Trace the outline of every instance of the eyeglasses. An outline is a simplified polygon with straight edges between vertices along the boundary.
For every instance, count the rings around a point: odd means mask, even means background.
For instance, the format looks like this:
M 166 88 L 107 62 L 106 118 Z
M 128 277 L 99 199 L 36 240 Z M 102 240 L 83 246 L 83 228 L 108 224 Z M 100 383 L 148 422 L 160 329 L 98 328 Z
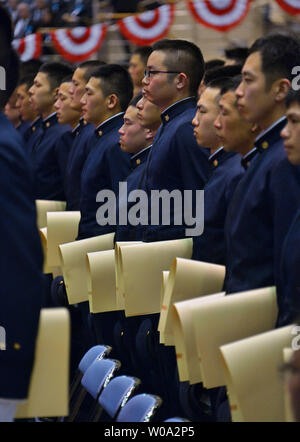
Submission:
M 148 78 L 149 78 L 154 75 L 159 73 L 174 74 L 178 74 L 181 72 L 173 71 L 165 71 L 153 70 L 145 69 L 144 74 L 145 77 Z

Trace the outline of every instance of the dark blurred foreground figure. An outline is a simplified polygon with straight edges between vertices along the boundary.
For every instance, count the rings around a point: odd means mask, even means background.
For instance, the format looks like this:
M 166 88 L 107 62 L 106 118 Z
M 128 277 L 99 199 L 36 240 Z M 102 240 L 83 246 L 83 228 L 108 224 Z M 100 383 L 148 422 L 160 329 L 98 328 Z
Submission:
M 0 184 L 1 188 L 0 203 L 1 210 L 0 221 L 0 243 L 2 252 L 0 259 L 0 275 L 1 279 L 0 308 L 1 343 L 0 348 L 0 421 L 12 421 L 18 404 L 27 398 L 31 372 L 33 365 L 36 339 L 42 295 L 42 251 L 36 223 L 36 211 L 33 196 L 33 178 L 26 154 L 22 145 L 21 138 L 3 113 L 4 107 L 17 84 L 18 78 L 18 59 L 11 47 L 12 32 L 10 19 L 6 11 L 0 7 L 0 65 L 4 68 L 6 77 L 6 90 L 0 90 Z

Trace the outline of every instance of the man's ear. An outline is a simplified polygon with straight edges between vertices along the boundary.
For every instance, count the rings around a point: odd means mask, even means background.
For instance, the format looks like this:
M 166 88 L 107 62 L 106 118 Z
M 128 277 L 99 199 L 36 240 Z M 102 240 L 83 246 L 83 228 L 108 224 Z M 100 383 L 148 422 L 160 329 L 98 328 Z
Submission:
M 53 90 L 53 99 L 55 103 L 58 97 L 58 95 L 59 87 L 58 87 L 54 89 Z
M 186 74 L 185 73 L 181 73 L 177 75 L 175 81 L 176 81 L 176 85 L 178 90 L 181 90 L 186 87 L 188 83 L 188 79 Z
M 147 129 L 145 130 L 146 132 L 146 140 L 148 140 L 148 141 L 153 139 L 154 138 L 154 134 L 152 130 L 151 129 Z
M 277 81 L 276 81 L 273 87 L 274 87 L 275 95 L 275 101 L 280 102 L 284 101 L 287 94 L 291 86 L 291 82 L 288 79 L 284 78 Z
M 109 110 L 113 110 L 118 105 L 119 101 L 119 99 L 116 94 L 110 94 L 106 99 L 107 107 Z

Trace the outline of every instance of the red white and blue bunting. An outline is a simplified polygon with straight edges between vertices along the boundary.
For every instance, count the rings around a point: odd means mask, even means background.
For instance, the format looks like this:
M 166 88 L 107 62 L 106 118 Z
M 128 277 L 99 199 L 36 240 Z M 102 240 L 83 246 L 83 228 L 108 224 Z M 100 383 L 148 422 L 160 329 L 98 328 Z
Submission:
M 103 24 L 97 24 L 89 27 L 76 27 L 72 29 L 60 29 L 51 32 L 51 36 L 54 46 L 58 53 L 60 53 L 63 58 L 71 62 L 81 62 L 87 59 L 101 47 L 107 32 L 107 25 Z
M 206 26 L 218 31 L 225 32 L 240 24 L 241 22 L 246 16 L 249 10 L 251 0 L 191 0 L 187 2 L 189 8 L 196 21 Z
M 42 34 L 38 33 L 34 33 L 36 34 L 31 34 L 21 39 L 17 39 L 13 40 L 12 44 L 15 51 L 19 54 L 21 61 L 25 62 L 32 59 L 37 58 L 41 55 L 42 49 Z
M 156 41 L 165 37 L 174 21 L 175 6 L 173 3 L 168 5 L 164 5 L 158 8 L 139 14 L 139 15 L 127 17 L 118 21 L 118 24 L 120 31 L 126 39 L 139 46 L 150 45 Z
M 292 15 L 295 15 L 300 14 L 300 1 L 298 0 L 276 0 L 276 1 L 281 8 L 286 12 Z

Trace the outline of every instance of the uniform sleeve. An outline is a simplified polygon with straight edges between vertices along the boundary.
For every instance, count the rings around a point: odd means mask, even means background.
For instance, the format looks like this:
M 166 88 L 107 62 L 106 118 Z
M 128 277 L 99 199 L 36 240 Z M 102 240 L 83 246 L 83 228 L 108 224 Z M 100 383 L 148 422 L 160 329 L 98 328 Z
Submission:
M 33 362 L 35 343 L 42 297 L 42 253 L 39 235 L 36 225 L 36 212 L 33 197 L 32 179 L 26 158 L 18 150 L 0 143 L 0 245 L 1 249 L 0 260 L 0 275 L 1 281 L 0 292 L 0 326 L 4 328 L 6 337 L 6 351 L 0 351 L 0 398 L 21 399 L 26 397 Z

